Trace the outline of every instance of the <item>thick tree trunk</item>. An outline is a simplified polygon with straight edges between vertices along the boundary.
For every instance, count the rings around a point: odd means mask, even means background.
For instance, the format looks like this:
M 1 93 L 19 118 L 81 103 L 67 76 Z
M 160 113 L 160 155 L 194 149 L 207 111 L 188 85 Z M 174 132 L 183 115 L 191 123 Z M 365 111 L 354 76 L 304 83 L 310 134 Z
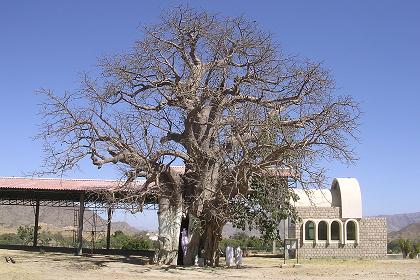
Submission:
M 196 218 L 192 218 L 196 220 L 196 226 L 198 227 L 191 231 L 191 235 L 187 253 L 184 259 L 184 265 L 193 265 L 195 260 L 196 256 L 203 258 L 205 265 L 210 266 L 219 266 L 219 243 L 221 239 L 223 226 L 222 224 L 214 222 L 201 220 L 201 222 Z
M 190 238 L 187 252 L 183 260 L 185 265 L 187 266 L 194 265 L 196 257 L 199 257 L 200 243 L 201 238 L 200 229 L 200 223 L 198 219 L 190 215 L 189 218 L 189 230 Z
M 184 183 L 186 180 L 186 193 L 187 205 L 189 201 L 191 205 L 189 210 L 191 215 L 196 217 L 196 228 L 190 231 L 191 235 L 186 257 L 184 259 L 184 264 L 189 265 L 193 264 L 196 256 L 204 258 L 205 265 L 212 266 L 218 266 L 218 248 L 221 237 L 223 223 L 217 223 L 218 219 L 217 215 L 222 214 L 218 211 L 223 209 L 223 206 L 215 202 L 215 195 L 218 191 L 219 183 L 220 179 L 219 174 L 220 163 L 216 161 L 208 160 L 204 162 L 198 172 L 184 178 Z
M 202 243 L 204 246 L 204 252 L 205 264 L 209 266 L 219 266 L 219 243 L 222 237 L 222 233 L 223 225 L 214 221 L 207 221 L 204 225 L 204 230 L 202 236 Z
M 158 222 L 159 222 L 159 235 L 158 240 L 159 244 L 158 259 L 158 263 L 162 265 L 177 265 L 179 238 L 182 215 L 182 197 L 180 192 L 177 192 L 170 197 L 166 196 L 161 196 L 159 199 Z

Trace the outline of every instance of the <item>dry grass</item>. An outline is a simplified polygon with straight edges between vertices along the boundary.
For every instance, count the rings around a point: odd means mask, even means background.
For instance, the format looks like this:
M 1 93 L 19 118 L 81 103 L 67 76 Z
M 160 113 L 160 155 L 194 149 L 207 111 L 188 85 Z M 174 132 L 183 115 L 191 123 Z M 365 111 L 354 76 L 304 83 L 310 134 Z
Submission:
M 79 257 L 66 254 L 48 253 L 44 254 L 20 251 L 0 250 L 0 279 L 20 279 L 24 280 L 53 279 L 87 279 L 91 280 L 130 279 L 198 279 L 202 280 L 209 279 L 229 279 L 233 278 L 242 279 L 343 279 L 420 279 L 420 260 L 337 260 L 333 259 L 311 260 L 304 260 L 301 268 L 294 268 L 290 266 L 286 268 L 281 268 L 282 260 L 273 258 L 244 258 L 244 268 L 240 269 L 232 268 L 200 268 L 194 267 L 162 268 L 155 266 L 143 264 L 145 260 L 140 258 L 128 258 L 112 256 Z M 14 256 L 16 264 L 6 263 L 4 256 Z M 294 263 L 289 260 L 289 264 Z

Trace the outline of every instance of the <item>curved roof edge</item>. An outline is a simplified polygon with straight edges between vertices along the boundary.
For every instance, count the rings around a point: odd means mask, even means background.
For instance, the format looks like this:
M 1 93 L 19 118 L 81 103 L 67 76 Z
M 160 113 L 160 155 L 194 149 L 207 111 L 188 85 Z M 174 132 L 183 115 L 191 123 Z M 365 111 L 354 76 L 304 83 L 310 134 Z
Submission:
M 362 218 L 362 202 L 360 186 L 356 178 L 335 178 L 332 183 L 331 189 L 333 205 L 336 206 L 341 206 L 341 218 Z

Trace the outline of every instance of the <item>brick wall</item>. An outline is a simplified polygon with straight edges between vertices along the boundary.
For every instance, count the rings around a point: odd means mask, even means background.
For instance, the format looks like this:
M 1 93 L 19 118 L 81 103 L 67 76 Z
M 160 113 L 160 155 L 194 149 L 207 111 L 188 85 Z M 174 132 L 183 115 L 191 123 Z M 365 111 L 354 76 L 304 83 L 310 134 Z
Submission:
M 382 258 L 386 256 L 387 248 L 387 227 L 385 218 L 374 217 L 372 218 L 355 219 L 359 222 L 359 240 L 358 244 L 352 243 L 342 244 L 339 242 L 328 244 L 324 241 L 312 242 L 302 242 L 302 223 L 293 224 L 290 228 L 290 238 L 300 238 L 299 255 L 303 258 L 319 258 L 326 257 L 349 258 Z M 339 219 L 344 223 L 347 219 L 340 219 L 340 207 L 309 207 L 307 208 L 298 208 L 299 215 L 303 219 Z

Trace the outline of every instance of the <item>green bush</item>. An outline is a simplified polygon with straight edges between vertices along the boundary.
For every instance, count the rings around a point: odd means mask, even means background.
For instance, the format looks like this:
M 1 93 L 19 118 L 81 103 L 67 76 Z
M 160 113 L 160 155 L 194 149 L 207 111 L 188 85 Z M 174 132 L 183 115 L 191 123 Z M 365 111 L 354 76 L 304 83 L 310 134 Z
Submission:
M 247 235 L 243 233 L 239 233 L 229 237 L 231 238 L 222 239 L 219 245 L 219 249 L 223 251 L 224 252 L 227 246 L 231 246 L 235 248 L 237 247 L 241 247 L 243 249 L 251 249 L 261 251 L 270 251 L 272 248 L 272 241 L 267 241 L 262 238 L 253 236 L 247 236 Z
M 0 235 L 0 244 L 5 245 L 9 245 L 13 244 L 17 245 L 21 245 L 23 244 L 22 241 L 16 233 L 6 233 Z
M 145 250 L 156 249 L 158 245 L 157 242 L 150 240 L 145 234 L 127 235 L 120 231 L 116 231 L 111 237 L 111 248 L 130 250 Z M 34 226 L 19 226 L 16 233 L 8 233 L 0 235 L 0 244 L 11 245 L 32 245 L 34 233 Z M 41 227 L 39 227 L 38 240 L 38 245 L 44 246 L 72 247 L 75 245 L 72 236 L 64 236 L 61 232 L 53 233 L 49 231 L 40 231 Z M 106 248 L 106 238 L 104 237 L 95 241 L 95 248 Z M 90 239 L 85 236 L 84 240 L 86 245 L 92 244 Z
M 62 233 L 58 232 L 56 233 L 51 234 L 51 241 L 57 245 L 55 246 L 64 247 L 74 247 L 75 243 L 74 245 L 73 237 L 69 236 L 63 236 Z
M 420 242 L 416 244 L 413 244 L 411 249 L 408 254 L 409 258 L 414 259 L 417 255 L 418 254 L 420 253 Z
M 34 231 L 34 227 L 26 225 L 27 226 L 19 226 L 16 233 L 8 233 L 0 235 L 0 244 L 9 245 L 24 245 L 29 246 L 33 244 Z M 38 245 L 45 246 L 74 247 L 73 238 L 64 236 L 60 232 L 56 233 L 52 233 L 49 231 L 41 231 L 39 226 L 38 237 Z
M 407 239 L 401 239 L 397 241 L 401 249 L 402 255 L 403 253 L 403 258 L 407 258 L 407 256 L 412 259 L 416 257 L 419 252 L 420 254 L 420 243 L 417 243 L 417 244 L 411 240 Z
M 111 248 L 129 250 L 148 250 L 157 248 L 157 244 L 153 241 L 149 239 L 147 235 L 141 234 L 137 234 L 133 236 L 127 235 L 121 231 L 116 231 L 111 237 L 111 241 L 110 246 Z M 97 245 L 98 249 L 99 247 L 106 248 L 106 240 L 107 239 L 103 238 L 97 241 Z
M 401 253 L 401 248 L 398 240 L 393 240 L 389 242 L 388 241 L 387 248 L 387 252 L 390 254 L 396 254 Z
M 34 236 L 34 226 L 30 226 L 27 225 L 23 226 L 19 226 L 17 230 L 17 234 L 23 245 L 29 245 L 33 242 Z M 41 229 L 41 227 L 38 227 L 38 229 Z

